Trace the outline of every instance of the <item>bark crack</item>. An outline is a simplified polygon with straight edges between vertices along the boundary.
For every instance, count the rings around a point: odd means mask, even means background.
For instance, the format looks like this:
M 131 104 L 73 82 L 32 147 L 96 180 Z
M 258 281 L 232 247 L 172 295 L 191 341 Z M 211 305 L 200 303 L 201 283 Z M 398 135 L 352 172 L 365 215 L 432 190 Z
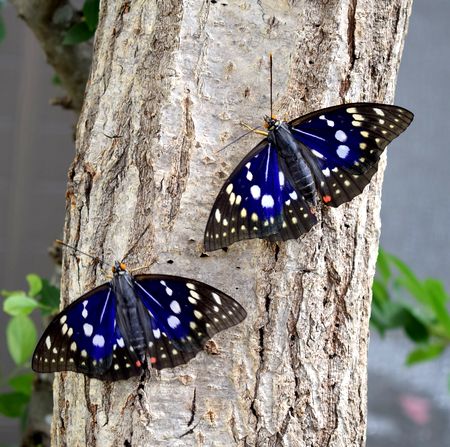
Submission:
M 358 58 L 356 54 L 356 43 L 355 39 L 356 23 L 357 23 L 356 18 L 357 0 L 349 0 L 349 3 L 347 15 L 348 24 L 347 29 L 347 49 L 349 60 L 348 65 L 347 74 L 345 78 L 341 83 L 339 95 L 340 95 L 342 102 L 345 102 L 345 97 L 350 87 L 351 83 L 351 75 L 354 68 L 355 63 Z

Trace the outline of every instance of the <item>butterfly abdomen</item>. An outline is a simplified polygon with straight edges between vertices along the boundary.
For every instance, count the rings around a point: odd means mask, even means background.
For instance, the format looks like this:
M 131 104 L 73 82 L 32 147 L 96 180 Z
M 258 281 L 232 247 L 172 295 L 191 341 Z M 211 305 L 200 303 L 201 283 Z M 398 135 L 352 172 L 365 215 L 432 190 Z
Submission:
M 127 345 L 132 348 L 138 359 L 144 359 L 148 343 L 148 336 L 146 336 L 144 328 L 149 327 L 149 314 L 141 303 L 136 294 L 134 282 L 131 276 L 127 271 L 123 274 L 114 278 L 113 283 L 113 289 L 117 298 L 116 310 L 117 316 L 117 321 L 120 330 Z
M 289 169 L 289 172 L 296 188 L 303 196 L 310 205 L 315 206 L 317 202 L 317 193 L 313 174 L 302 154 L 298 143 L 294 138 L 286 123 L 282 122 L 279 126 L 269 133 L 269 140 L 273 141 L 279 149 L 280 156 L 284 158 Z

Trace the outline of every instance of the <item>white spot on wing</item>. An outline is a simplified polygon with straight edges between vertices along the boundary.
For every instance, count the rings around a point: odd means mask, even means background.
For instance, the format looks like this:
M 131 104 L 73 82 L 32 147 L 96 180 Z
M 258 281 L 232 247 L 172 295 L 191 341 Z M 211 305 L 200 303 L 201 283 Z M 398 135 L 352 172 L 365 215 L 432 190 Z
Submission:
M 373 108 L 374 112 L 378 115 L 380 116 L 384 116 L 385 115 L 383 111 L 381 109 L 377 108 Z
M 91 324 L 87 323 L 86 322 L 83 326 L 84 334 L 88 337 L 90 337 L 92 335 L 93 331 L 93 326 Z
M 339 130 L 335 133 L 335 137 L 338 141 L 343 142 L 345 142 L 347 140 L 347 136 L 345 132 L 341 130 Z
M 167 320 L 168 323 L 171 328 L 174 329 L 179 326 L 181 322 L 180 322 L 179 318 L 173 315 L 171 315 Z
M 284 175 L 282 171 L 279 171 L 279 183 L 281 187 L 283 187 L 285 183 L 285 179 Z
M 297 195 L 296 191 L 293 191 L 288 195 L 292 198 L 290 199 L 296 200 L 298 199 L 298 195 Z
M 250 189 L 251 194 L 254 199 L 257 200 L 259 199 L 261 195 L 261 191 L 259 186 L 257 185 L 253 185 Z
M 221 214 L 219 209 L 216 209 L 215 214 L 215 218 L 218 223 L 220 223 L 221 219 Z
M 103 336 L 98 334 L 96 334 L 93 338 L 93 345 L 101 348 L 104 347 L 105 343 L 105 340 Z
M 274 200 L 272 196 L 267 194 L 266 194 L 262 196 L 261 203 L 264 208 L 273 208 L 274 204 Z
M 177 314 L 181 313 L 181 308 L 178 302 L 178 301 L 175 300 L 170 303 L 170 307 L 173 312 Z
M 222 304 L 219 295 L 213 292 L 212 295 L 212 296 L 216 302 L 216 303 L 220 305 Z
M 322 170 L 322 173 L 327 177 L 331 176 L 330 175 L 330 171 L 329 168 L 326 168 Z
M 246 177 L 248 181 L 252 181 L 253 179 L 253 173 L 252 175 L 251 171 L 247 171 Z
M 51 345 L 51 341 L 50 336 L 47 336 L 45 342 L 47 349 L 50 349 Z
M 119 347 L 123 348 L 125 345 L 123 338 L 122 337 L 119 339 L 117 339 L 117 343 Z
M 153 329 L 153 334 L 156 339 L 159 339 L 161 337 L 161 333 L 159 329 Z
M 343 159 L 346 158 L 350 151 L 350 149 L 348 146 L 344 145 L 339 145 L 336 152 L 339 157 Z

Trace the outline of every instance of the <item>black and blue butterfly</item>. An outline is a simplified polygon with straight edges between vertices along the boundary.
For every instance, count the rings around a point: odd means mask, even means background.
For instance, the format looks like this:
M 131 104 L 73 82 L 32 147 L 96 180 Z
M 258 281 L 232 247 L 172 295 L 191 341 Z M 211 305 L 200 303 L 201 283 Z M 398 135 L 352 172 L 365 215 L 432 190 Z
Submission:
M 276 241 L 294 239 L 307 232 L 318 222 L 315 212 L 318 202 L 335 207 L 351 200 L 362 192 L 377 170 L 379 158 L 387 145 L 407 128 L 413 119 L 413 113 L 397 106 L 374 103 L 353 103 L 326 108 L 308 114 L 289 122 L 266 117 L 264 122 L 268 132 L 263 132 L 266 136 L 241 162 L 225 182 L 213 206 L 205 231 L 204 243 L 206 252 L 226 247 L 240 240 L 258 238 Z
M 32 369 L 37 372 L 75 371 L 97 379 L 115 381 L 142 374 L 143 370 L 150 368 L 163 369 L 187 363 L 200 351 L 212 336 L 243 321 L 247 314 L 240 304 L 222 292 L 202 282 L 176 276 L 151 274 L 131 275 L 123 263 L 115 262 L 112 280 L 88 292 L 71 304 L 55 317 L 44 332 L 33 354 Z

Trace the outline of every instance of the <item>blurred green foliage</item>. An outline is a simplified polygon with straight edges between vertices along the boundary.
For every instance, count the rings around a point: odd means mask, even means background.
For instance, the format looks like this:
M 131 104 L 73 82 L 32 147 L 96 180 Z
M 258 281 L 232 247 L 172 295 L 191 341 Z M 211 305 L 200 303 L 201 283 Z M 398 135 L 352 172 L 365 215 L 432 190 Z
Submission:
M 90 39 L 94 36 L 97 27 L 99 14 L 99 0 L 85 0 L 81 13 L 81 17 L 80 21 L 74 24 L 67 32 L 63 41 L 63 45 L 75 45 L 86 41 Z
M 28 284 L 28 291 L 10 291 L 2 290 L 0 294 L 4 297 L 3 306 L 3 311 L 11 317 L 6 327 L 6 338 L 8 350 L 16 366 L 13 372 L 7 377 L 2 375 L 1 386 L 10 388 L 7 392 L 0 393 L 0 414 L 14 418 L 24 418 L 31 394 L 34 375 L 31 371 L 31 357 L 37 342 L 37 329 L 29 314 L 38 309 L 43 317 L 56 313 L 59 307 L 59 289 L 52 285 L 46 280 L 34 274 L 30 274 L 26 277 Z
M 450 315 L 448 308 L 450 298 L 441 281 L 431 278 L 420 280 L 408 266 L 398 258 L 380 249 L 377 264 L 377 271 L 373 285 L 373 294 L 371 324 L 382 336 L 389 330 L 402 329 L 407 337 L 414 343 L 414 347 L 407 357 L 406 364 L 411 365 L 421 362 L 433 360 L 442 354 L 450 342 Z

